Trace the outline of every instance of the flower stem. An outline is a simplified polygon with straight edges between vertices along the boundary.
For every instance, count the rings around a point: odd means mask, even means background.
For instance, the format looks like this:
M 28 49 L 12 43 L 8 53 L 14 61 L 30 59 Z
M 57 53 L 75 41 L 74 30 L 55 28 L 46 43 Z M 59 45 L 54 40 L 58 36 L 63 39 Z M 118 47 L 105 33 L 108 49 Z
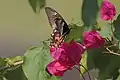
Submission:
M 79 67 L 81 66 L 86 70 L 88 74 L 89 80 L 91 80 L 91 78 L 89 72 L 83 65 L 78 63 L 71 58 L 69 57 L 72 61 L 76 63 Z M 79 69 L 75 67 L 80 73 L 83 77 L 84 80 L 85 80 L 85 79 L 80 70 L 81 69 Z
M 81 72 L 80 69 L 79 69 L 76 67 L 75 67 L 79 72 L 81 75 L 83 79 L 84 80 L 85 80 L 85 78 Z
M 0 72 L 1 72 L 11 67 L 7 66 L 4 66 L 0 68 Z
M 110 53 L 118 56 L 120 56 L 120 53 L 117 53 L 109 49 L 111 47 L 116 47 L 116 44 L 114 44 L 112 43 L 112 41 L 109 40 L 109 38 L 105 38 L 106 43 L 110 44 L 110 46 L 105 47 L 106 50 L 108 51 L 102 53 Z M 113 44 L 113 45 L 112 44 Z
M 105 49 L 109 52 L 103 52 L 106 53 L 110 53 L 115 55 L 120 56 L 120 54 L 112 51 L 108 48 Z
M 7 65 L 0 68 L 0 72 L 8 69 L 12 67 L 19 66 L 17 65 L 22 65 L 23 64 L 23 60 L 16 62 L 11 65 Z
M 86 70 L 88 74 L 89 80 L 91 80 L 90 74 L 88 70 L 81 64 L 78 64 L 81 66 Z

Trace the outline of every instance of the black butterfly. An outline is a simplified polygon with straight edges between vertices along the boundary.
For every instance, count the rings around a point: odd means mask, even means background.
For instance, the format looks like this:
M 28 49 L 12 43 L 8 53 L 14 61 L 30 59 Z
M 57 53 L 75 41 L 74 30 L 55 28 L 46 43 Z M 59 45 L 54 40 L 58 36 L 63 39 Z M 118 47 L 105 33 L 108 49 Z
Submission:
M 45 11 L 46 13 L 50 24 L 53 29 L 53 33 L 51 35 L 52 42 L 50 44 L 51 47 L 58 47 L 64 40 L 65 37 L 67 37 L 65 36 L 69 34 L 70 30 L 67 24 L 60 14 L 53 9 L 49 7 L 45 7 Z

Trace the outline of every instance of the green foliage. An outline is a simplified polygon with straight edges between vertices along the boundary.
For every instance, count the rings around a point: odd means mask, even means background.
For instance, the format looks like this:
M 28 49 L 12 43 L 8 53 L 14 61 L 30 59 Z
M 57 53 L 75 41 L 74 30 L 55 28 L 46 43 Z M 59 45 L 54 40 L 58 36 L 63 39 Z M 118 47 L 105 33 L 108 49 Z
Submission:
M 6 65 L 5 58 L 0 58 L 0 80 L 3 80 L 4 76 L 3 73 L 6 68 L 5 67 Z
M 7 61 L 6 65 L 9 66 L 15 66 L 17 62 L 22 61 L 23 61 L 23 58 L 25 57 L 21 56 L 15 56 L 17 57 L 5 58 L 6 63 Z
M 40 9 L 44 7 L 46 3 L 45 0 L 28 0 L 30 5 L 31 5 L 32 8 L 35 13 L 39 13 Z
M 87 67 L 85 67 L 89 70 L 94 69 L 99 69 L 99 74 L 98 79 L 101 80 L 108 80 L 106 79 L 116 80 L 116 79 L 118 76 L 118 69 L 120 68 L 120 64 L 116 63 L 120 60 L 120 57 L 118 56 L 107 53 L 102 53 L 106 51 L 105 50 L 104 48 L 99 48 L 101 49 L 88 50 L 87 55 L 86 61 L 87 63 Z
M 119 14 L 116 20 L 114 20 L 113 24 L 115 29 L 114 34 L 115 37 L 119 40 L 120 40 L 120 14 Z
M 26 76 L 25 76 L 21 66 L 20 66 L 14 70 L 10 71 L 7 71 L 5 74 L 5 78 L 8 80 L 27 80 Z
M 6 65 L 5 58 L 0 58 L 0 67 L 2 67 Z
M 0 80 L 61 80 L 61 78 L 48 74 L 48 72 L 46 70 L 46 66 L 53 60 L 51 56 L 50 57 L 49 46 L 49 41 L 42 41 L 39 46 L 33 47 L 28 50 L 27 51 L 24 56 L 18 56 L 10 58 L 0 58 Z M 83 73 L 88 72 L 85 70 L 97 69 L 99 70 L 99 74 L 98 79 L 101 80 L 120 80 L 120 75 L 119 77 L 120 70 L 119 72 L 120 66 L 120 64 L 117 62 L 120 61 L 120 57 L 118 56 L 107 53 L 102 53 L 107 51 L 104 49 L 106 48 L 102 47 L 98 49 L 94 49 L 86 50 L 86 52 L 82 55 L 81 64 L 85 67 L 80 66 L 81 72 Z M 98 29 L 98 26 L 94 24 L 96 24 L 98 12 L 102 2 L 102 0 L 83 0 L 82 11 L 82 19 L 84 23 L 85 24 L 81 26 L 74 24 L 69 24 L 69 26 L 71 29 L 70 34 L 66 37 L 65 41 L 68 42 L 72 40 L 73 39 L 78 42 L 82 42 L 83 35 L 83 31 L 87 31 L 93 29 Z M 119 40 L 117 41 L 119 42 L 118 45 L 120 49 L 120 16 L 119 14 L 116 20 L 114 20 L 113 24 L 110 24 L 106 25 L 102 27 L 101 28 L 100 35 L 101 33 L 102 37 L 108 37 L 111 39 L 112 36 L 114 39 L 112 44 L 116 44 L 113 42 Z M 45 0 L 28 0 L 35 13 L 39 13 L 40 11 L 45 5 L 46 4 Z M 112 25 L 114 26 L 114 34 L 112 34 L 112 30 L 111 29 Z M 115 46 L 111 48 L 112 50 L 117 52 L 116 50 L 116 46 Z M 24 65 L 23 63 L 24 60 Z
M 92 27 L 94 27 L 92 26 L 96 24 L 96 20 L 99 9 L 99 5 L 97 5 L 102 3 L 100 1 L 96 0 L 89 0 L 91 1 L 87 0 L 83 0 L 82 11 L 82 19 L 85 25 L 85 27 L 89 28 Z M 99 1 L 100 3 L 98 3 Z
M 23 56 L 15 56 L 17 57 L 5 58 L 0 58 L 0 80 L 27 80 L 25 76 L 23 76 L 24 74 L 21 69 L 23 68 L 20 67 L 23 62 Z
M 80 62 L 81 65 L 83 65 L 83 66 L 80 66 L 81 73 L 85 73 L 87 71 L 82 67 L 84 66 L 87 70 L 88 69 L 87 66 L 87 53 L 86 51 L 83 55 L 82 53 L 82 58 Z
M 118 74 L 118 78 L 115 80 L 120 80 L 120 74 L 119 76 L 120 70 L 119 68 Z
M 50 76 L 46 71 L 46 66 L 50 61 L 51 63 L 52 59 L 49 52 L 49 47 L 47 42 L 43 41 L 42 43 L 41 41 L 41 45 L 37 47 L 33 47 L 28 50 L 25 54 L 25 57 L 24 61 L 25 61 L 23 65 L 23 69 L 25 74 L 28 79 L 29 80 L 59 80 L 60 78 L 54 76 Z
M 76 41 L 82 41 L 82 36 L 83 38 L 82 34 L 84 30 L 84 26 L 83 25 L 81 26 L 74 24 L 69 24 L 70 29 L 70 33 L 69 33 L 68 37 L 66 37 L 65 41 L 69 42 L 70 41 L 73 39 Z
M 101 31 L 99 32 L 102 37 L 104 38 L 109 37 L 110 39 L 112 35 L 113 37 L 112 29 L 111 31 L 112 24 L 104 23 L 102 24 L 105 24 L 101 26 Z

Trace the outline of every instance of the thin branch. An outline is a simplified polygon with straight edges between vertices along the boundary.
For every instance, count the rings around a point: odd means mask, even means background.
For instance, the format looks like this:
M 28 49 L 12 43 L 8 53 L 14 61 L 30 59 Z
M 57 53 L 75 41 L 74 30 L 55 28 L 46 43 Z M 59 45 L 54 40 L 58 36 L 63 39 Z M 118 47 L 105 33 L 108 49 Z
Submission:
M 79 66 L 81 66 L 86 70 L 88 74 L 89 80 L 91 80 L 91 78 L 89 72 L 83 65 L 78 63 L 75 61 L 70 57 L 69 58 Z M 79 68 L 79 72 L 82 72 L 80 70 Z
M 9 65 L 1 67 L 0 68 L 0 73 L 2 71 L 10 68 L 13 67 L 23 64 L 23 60 L 13 63 L 13 65 Z
M 2 66 L 4 67 L 0 67 L 0 72 L 5 70 L 11 67 L 7 66 Z
M 79 65 L 81 66 L 86 70 L 88 74 L 89 80 L 91 80 L 90 74 L 88 70 L 81 64 Z
M 102 52 L 105 53 L 110 53 L 115 55 L 120 56 L 120 54 L 112 51 L 108 48 L 105 49 L 109 52 Z
M 105 53 L 110 53 L 115 55 L 120 56 L 120 54 L 112 51 L 108 48 L 115 47 L 119 47 L 117 45 L 112 43 L 112 42 L 109 38 L 105 38 L 105 40 L 108 44 L 109 43 L 114 45 L 106 46 L 105 45 L 105 50 L 106 48 L 107 52 L 102 52 Z
M 115 43 L 114 45 L 107 46 L 107 48 L 114 47 L 116 47 Z
M 76 67 L 75 67 L 79 72 L 81 75 L 83 79 L 84 80 L 85 80 L 85 78 L 81 72 L 80 69 L 79 69 Z

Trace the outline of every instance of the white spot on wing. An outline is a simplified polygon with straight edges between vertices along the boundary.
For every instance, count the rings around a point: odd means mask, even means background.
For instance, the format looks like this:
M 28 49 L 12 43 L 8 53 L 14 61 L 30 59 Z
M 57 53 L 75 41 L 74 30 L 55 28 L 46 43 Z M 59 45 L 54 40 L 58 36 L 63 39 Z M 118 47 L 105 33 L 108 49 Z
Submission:
M 53 16 L 57 15 L 56 11 L 53 15 L 55 15 Z

